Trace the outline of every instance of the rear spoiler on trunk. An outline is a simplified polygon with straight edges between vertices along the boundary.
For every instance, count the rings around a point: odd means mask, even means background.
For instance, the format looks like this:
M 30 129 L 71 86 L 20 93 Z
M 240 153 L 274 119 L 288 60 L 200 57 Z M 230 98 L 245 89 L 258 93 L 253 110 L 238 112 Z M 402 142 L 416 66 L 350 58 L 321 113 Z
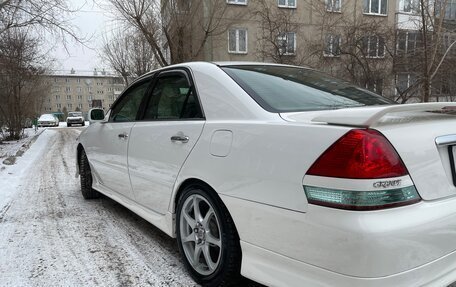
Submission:
M 384 116 L 391 113 L 408 112 L 415 112 L 438 111 L 442 112 L 449 111 L 456 111 L 456 103 L 448 102 L 442 102 L 438 103 L 428 103 L 406 104 L 402 104 L 387 106 L 377 106 L 354 108 L 349 108 L 329 111 L 312 119 L 313 122 L 321 122 L 330 124 L 354 126 L 367 128 L 374 125 Z

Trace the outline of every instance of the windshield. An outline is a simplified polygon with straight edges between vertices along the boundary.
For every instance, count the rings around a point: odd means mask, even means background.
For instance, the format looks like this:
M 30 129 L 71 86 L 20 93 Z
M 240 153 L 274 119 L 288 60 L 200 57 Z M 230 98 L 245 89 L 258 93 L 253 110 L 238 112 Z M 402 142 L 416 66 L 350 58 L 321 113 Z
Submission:
M 81 117 L 82 115 L 82 113 L 80 112 L 71 112 L 67 115 L 70 117 Z
M 39 120 L 55 120 L 54 116 L 50 114 L 44 114 L 40 116 Z
M 221 67 L 231 77 L 261 106 L 266 110 L 272 112 L 290 112 L 320 110 L 334 109 L 350 107 L 395 104 L 393 101 L 344 81 L 333 78 L 323 73 L 313 70 L 298 67 L 263 65 L 241 65 Z

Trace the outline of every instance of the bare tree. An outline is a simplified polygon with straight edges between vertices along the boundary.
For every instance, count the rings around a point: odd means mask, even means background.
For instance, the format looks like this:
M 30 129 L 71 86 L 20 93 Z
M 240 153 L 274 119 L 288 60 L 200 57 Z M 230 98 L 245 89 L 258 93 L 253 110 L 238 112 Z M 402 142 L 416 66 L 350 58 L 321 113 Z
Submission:
M 437 101 L 443 96 L 445 100 L 453 100 L 452 94 L 456 93 L 456 88 L 453 83 L 455 75 L 454 66 L 456 63 L 456 31 L 454 27 L 451 23 L 453 19 L 447 19 L 452 17 L 449 8 L 450 4 L 448 0 L 444 0 L 433 2 L 423 0 L 419 0 L 417 5 L 414 10 L 415 14 L 411 17 L 415 27 L 416 31 L 398 30 L 398 48 L 395 59 L 395 70 L 398 74 L 397 85 L 398 97 L 402 103 L 413 99 L 424 102 L 433 101 Z
M 295 15 L 291 9 L 278 9 L 274 3 L 266 0 L 259 0 L 252 12 L 253 15 L 259 19 L 261 28 L 261 32 L 258 38 L 260 45 L 257 46 L 257 52 L 260 59 L 286 64 L 301 64 L 303 55 L 302 53 L 298 55 L 295 48 L 296 34 L 300 28 Z
M 135 31 L 131 33 L 125 33 L 125 28 L 110 36 L 110 39 L 104 38 L 103 50 L 100 56 L 106 62 L 118 73 L 121 75 L 126 85 L 129 85 L 129 78 L 135 78 L 143 74 L 156 68 L 156 62 L 153 51 L 143 35 Z
M 103 41 L 104 42 L 102 51 L 101 56 L 123 79 L 126 85 L 130 84 L 129 83 L 130 72 L 129 63 L 129 58 L 128 53 L 131 45 L 129 39 L 122 34 L 118 33 L 113 35 L 110 39 L 104 38 Z
M 77 36 L 72 25 L 69 21 L 71 13 L 76 11 L 70 8 L 65 0 L 4 0 L 0 2 L 0 35 L 11 29 L 23 28 L 32 29 L 34 28 L 42 32 L 46 32 L 51 34 L 63 41 L 69 36 L 74 40 L 80 41 L 82 39 Z
M 226 0 L 186 1 L 188 0 L 108 0 L 114 10 L 115 15 L 120 17 L 124 22 L 134 28 L 143 35 L 150 47 L 156 61 L 159 66 L 164 66 L 185 61 L 189 61 L 203 58 L 204 48 L 209 38 L 220 34 L 226 32 L 227 27 L 227 21 L 224 17 L 226 10 Z
M 5 124 L 8 128 L 9 138 L 13 139 L 17 139 L 21 137 L 22 125 L 26 117 L 31 117 L 35 116 L 36 109 L 42 103 L 47 87 L 40 76 L 46 71 L 37 64 L 42 63 L 46 57 L 38 52 L 38 47 L 40 43 L 39 39 L 28 34 L 22 29 L 10 29 L 3 33 L 0 39 L 0 115 L 3 119 Z

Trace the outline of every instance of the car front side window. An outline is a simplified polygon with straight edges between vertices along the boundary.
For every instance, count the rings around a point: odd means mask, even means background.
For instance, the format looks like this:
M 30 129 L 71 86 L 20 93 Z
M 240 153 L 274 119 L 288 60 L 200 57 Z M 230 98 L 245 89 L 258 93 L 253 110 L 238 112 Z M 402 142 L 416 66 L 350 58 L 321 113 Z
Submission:
M 147 80 L 148 81 L 141 82 L 127 90 L 120 100 L 113 109 L 110 117 L 110 121 L 115 122 L 128 122 L 135 121 L 141 102 L 146 91 L 151 81 Z

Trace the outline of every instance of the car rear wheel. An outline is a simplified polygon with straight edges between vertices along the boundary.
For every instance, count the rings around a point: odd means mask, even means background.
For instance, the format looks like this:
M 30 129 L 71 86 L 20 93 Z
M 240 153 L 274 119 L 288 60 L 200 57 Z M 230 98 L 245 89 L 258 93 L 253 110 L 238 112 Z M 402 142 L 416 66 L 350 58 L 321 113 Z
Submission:
M 71 124 L 67 123 L 67 127 L 71 127 Z
M 177 209 L 177 237 L 178 245 L 186 266 L 195 281 L 206 286 L 236 286 L 240 279 L 241 250 L 238 235 L 233 222 L 226 208 L 221 201 L 207 186 L 196 184 L 188 187 L 183 191 L 179 199 Z
M 91 199 L 98 198 L 100 197 L 100 193 L 92 188 L 92 184 L 93 180 L 90 167 L 86 153 L 82 150 L 79 162 L 80 175 L 81 191 L 82 194 L 85 199 Z

